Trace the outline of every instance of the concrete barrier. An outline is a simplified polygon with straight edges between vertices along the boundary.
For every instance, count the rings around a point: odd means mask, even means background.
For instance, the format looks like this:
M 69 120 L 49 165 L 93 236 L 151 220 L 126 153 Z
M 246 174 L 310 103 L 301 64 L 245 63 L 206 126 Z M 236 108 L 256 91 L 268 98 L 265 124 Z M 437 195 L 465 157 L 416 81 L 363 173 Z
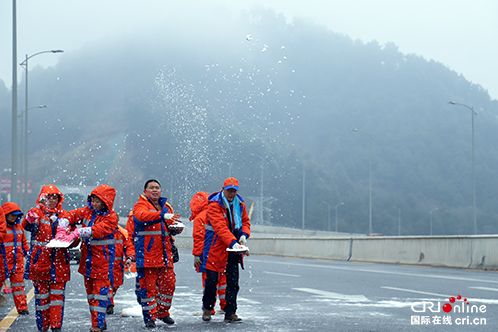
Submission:
M 479 235 L 475 236 L 425 236 L 401 237 L 355 238 L 353 241 L 352 256 L 351 260 L 356 261 L 366 261 L 388 263 L 413 264 L 465 268 L 498 269 L 498 257 L 496 253 L 498 249 L 498 236 L 494 235 Z
M 464 268 L 470 267 L 472 262 L 472 240 L 469 238 L 457 236 L 455 237 L 374 237 L 357 238 L 353 240 L 352 261 L 363 261 L 389 263 L 416 264 L 439 266 L 459 267 Z
M 351 238 L 325 238 L 321 237 L 311 238 L 279 237 L 267 237 L 253 236 L 250 240 L 251 253 L 258 254 L 264 254 L 284 256 L 302 257 L 341 260 L 347 260 L 350 256 Z
M 439 266 L 463 268 L 498 269 L 498 235 L 454 236 L 367 236 L 355 235 L 345 236 L 344 234 L 324 236 L 325 232 L 290 230 L 284 228 L 255 226 L 249 240 L 249 244 L 252 254 L 262 254 L 295 257 L 387 263 Z M 187 227 L 182 234 L 175 237 L 177 247 L 184 249 L 192 249 L 191 224 L 185 223 Z
M 498 246 L 497 244 L 498 240 L 498 236 L 494 237 L 488 236 L 474 236 L 472 240 L 471 263 L 469 267 L 473 268 L 490 269 L 498 270 Z

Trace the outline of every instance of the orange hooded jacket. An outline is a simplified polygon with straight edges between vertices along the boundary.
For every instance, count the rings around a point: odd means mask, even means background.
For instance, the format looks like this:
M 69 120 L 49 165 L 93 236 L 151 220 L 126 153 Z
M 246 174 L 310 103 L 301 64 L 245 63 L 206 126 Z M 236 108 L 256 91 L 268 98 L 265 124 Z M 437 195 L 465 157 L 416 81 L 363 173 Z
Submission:
M 210 195 L 208 199 L 207 219 L 204 250 L 203 251 L 201 270 L 203 273 L 207 270 L 218 272 L 225 272 L 228 256 L 226 249 L 232 247 L 239 239 L 242 234 L 249 238 L 250 234 L 250 221 L 245 204 L 242 198 L 238 194 L 237 196 L 240 201 L 240 205 L 241 227 L 233 232 L 229 228 L 230 221 L 228 215 L 227 210 L 221 198 L 221 191 Z
M 46 185 L 42 187 L 36 202 L 36 206 L 30 209 L 23 219 L 23 228 L 31 232 L 30 249 L 27 256 L 28 260 L 25 270 L 25 278 L 35 281 L 45 281 L 66 282 L 70 280 L 70 275 L 69 256 L 66 248 L 47 248 L 46 244 L 55 237 L 57 227 L 60 218 L 65 216 L 66 212 L 62 208 L 62 204 L 64 200 L 64 196 L 60 190 L 54 185 Z M 59 195 L 59 201 L 57 205 L 54 209 L 49 209 L 45 204 L 46 196 L 52 194 Z
M 206 192 L 196 192 L 193 196 L 190 202 L 191 215 L 189 219 L 193 222 L 193 232 L 192 230 L 193 243 L 192 256 L 202 256 L 204 244 L 205 230 L 205 226 L 207 222 L 207 216 L 208 198 L 209 194 Z
M 12 213 L 17 213 L 18 219 L 13 223 L 7 222 L 7 229 L 6 234 L 2 242 L 1 242 L 5 249 L 6 263 L 9 271 L 9 275 L 18 271 L 24 272 L 24 257 L 29 252 L 29 247 L 24 231 L 20 222 L 22 215 L 21 209 L 18 204 L 11 202 L 5 202 L 2 206 L 5 216 Z
M 2 208 L 0 206 L 0 241 L 3 239 L 6 233 L 6 221 L 4 212 Z
M 120 287 L 123 283 L 124 269 L 124 261 L 128 258 L 135 258 L 135 252 L 131 238 L 128 234 L 127 230 L 120 226 L 118 226 L 118 230 L 115 235 L 116 241 L 116 251 L 114 269 L 114 285 L 111 286 L 114 288 Z
M 85 227 L 91 227 L 91 238 L 83 239 L 81 249 L 82 255 L 78 272 L 83 275 L 90 278 L 105 279 L 110 279 L 113 284 L 113 275 L 114 263 L 116 255 L 116 247 L 114 234 L 117 230 L 119 217 L 113 209 L 114 200 L 116 195 L 116 190 L 105 183 L 94 188 L 88 198 L 88 206 L 81 208 L 69 211 L 68 215 L 71 225 L 82 222 Z M 104 203 L 106 208 L 100 211 L 94 210 L 91 206 L 90 200 L 92 195 L 96 196 Z

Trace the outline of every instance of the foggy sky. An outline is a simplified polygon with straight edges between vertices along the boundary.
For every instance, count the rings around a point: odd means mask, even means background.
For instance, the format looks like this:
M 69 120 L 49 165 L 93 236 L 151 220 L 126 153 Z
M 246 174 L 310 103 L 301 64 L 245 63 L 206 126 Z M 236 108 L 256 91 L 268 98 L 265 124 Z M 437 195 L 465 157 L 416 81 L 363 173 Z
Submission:
M 18 39 L 18 64 L 28 54 L 50 49 L 64 49 L 67 53 L 76 52 L 85 45 L 126 36 L 132 32 L 147 31 L 151 34 L 172 32 L 160 31 L 161 22 L 180 20 L 196 21 L 196 17 L 207 15 L 218 16 L 221 23 L 226 16 L 237 16 L 242 11 L 257 8 L 269 8 L 285 15 L 290 22 L 297 18 L 323 25 L 333 31 L 364 41 L 376 40 L 381 43 L 395 42 L 403 53 L 413 53 L 441 62 L 473 82 L 481 85 L 488 90 L 492 98 L 498 99 L 498 42 L 498 2 L 493 0 L 375 0 L 306 0 L 211 0 L 207 1 L 117 0 L 43 0 L 17 0 Z M 12 0 L 2 0 L 0 4 L 0 77 L 10 88 L 11 80 L 11 24 Z M 65 54 L 43 54 L 30 61 L 30 69 L 37 65 L 48 66 L 55 64 Z

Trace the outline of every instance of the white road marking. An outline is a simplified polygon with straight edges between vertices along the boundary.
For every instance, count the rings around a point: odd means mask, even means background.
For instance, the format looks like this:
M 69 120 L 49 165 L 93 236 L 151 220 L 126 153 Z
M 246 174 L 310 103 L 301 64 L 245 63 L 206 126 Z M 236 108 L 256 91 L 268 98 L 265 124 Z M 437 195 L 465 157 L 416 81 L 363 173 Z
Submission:
M 360 307 L 383 308 L 404 308 L 409 307 L 415 302 L 409 301 L 399 301 L 395 299 L 375 301 L 373 301 L 362 295 L 348 295 L 342 294 L 326 291 L 314 289 L 306 288 L 292 288 L 295 290 L 304 292 L 312 294 L 324 299 L 325 300 L 329 299 L 338 301 L 338 305 L 342 307 Z
M 374 308 L 403 308 L 410 307 L 415 302 L 409 301 L 399 301 L 395 299 L 375 301 L 373 301 L 362 295 L 349 295 L 320 290 L 316 289 L 306 288 L 293 288 L 294 290 L 303 292 L 315 295 L 322 301 L 328 302 L 333 305 L 337 305 L 343 307 L 351 307 Z
M 361 303 L 342 303 L 338 304 L 342 307 L 352 306 L 361 307 L 383 308 L 402 308 L 411 307 L 414 302 L 408 301 L 385 300 L 384 300 L 381 301 L 364 303 L 360 302 Z
M 414 290 L 401 288 L 385 286 L 383 286 L 380 288 L 386 289 L 395 290 L 399 291 L 412 293 L 424 295 L 428 295 L 446 298 L 449 298 L 450 296 L 451 295 L 436 293 L 421 291 Z
M 453 276 L 449 275 L 431 275 L 427 274 L 415 273 L 395 272 L 379 270 L 359 268 L 324 265 L 315 264 L 297 263 L 259 260 L 255 259 L 251 259 L 251 261 L 261 263 L 273 264 L 277 264 L 289 266 L 293 266 L 308 267 L 330 269 L 335 270 L 339 270 L 359 272 L 375 273 L 384 274 L 404 276 L 426 278 L 466 281 L 476 282 L 491 283 L 498 284 L 498 280 L 480 279 Z
M 267 271 L 263 271 L 263 273 L 275 275 L 285 276 L 292 277 L 301 277 L 300 275 L 290 274 L 274 272 Z
M 370 301 L 365 296 L 361 295 L 348 295 L 315 289 L 307 288 L 292 288 L 292 289 L 303 292 L 309 293 L 321 297 L 339 300 L 350 302 L 365 302 Z
M 429 295 L 441 297 L 448 299 L 449 299 L 450 296 L 456 296 L 454 295 L 450 295 L 421 291 L 408 289 L 393 287 L 383 286 L 380 288 L 395 290 L 399 291 L 412 293 L 425 295 Z M 469 297 L 467 298 L 470 303 L 474 302 L 490 304 L 498 304 L 498 300 L 494 299 L 472 298 Z
M 468 287 L 471 289 L 484 290 L 489 291 L 498 292 L 498 289 L 496 288 L 481 287 L 477 287 L 478 286 L 474 287 Z

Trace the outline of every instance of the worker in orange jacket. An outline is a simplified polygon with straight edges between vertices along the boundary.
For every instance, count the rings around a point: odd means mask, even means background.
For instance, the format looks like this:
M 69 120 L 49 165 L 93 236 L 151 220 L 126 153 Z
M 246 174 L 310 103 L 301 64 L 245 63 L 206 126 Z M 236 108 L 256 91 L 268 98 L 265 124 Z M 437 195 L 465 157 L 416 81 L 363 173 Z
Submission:
M 5 215 L 1 206 L 0 207 L 0 241 L 2 241 L 5 235 L 6 229 L 7 228 L 5 219 Z M 3 285 L 4 284 L 0 285 L 0 306 L 3 306 L 7 301 L 3 295 L 2 292 Z M 0 264 L 0 265 L 4 265 L 2 264 Z M 1 270 L 0 273 L 2 273 Z
M 116 252 L 115 245 L 115 234 L 117 230 L 119 216 L 113 209 L 116 192 L 114 188 L 106 184 L 102 184 L 93 189 L 88 198 L 88 205 L 85 207 L 69 211 L 68 216 L 71 225 L 82 222 L 84 226 L 73 231 L 71 234 L 72 239 L 82 238 L 82 245 L 81 247 L 82 255 L 78 272 L 83 275 L 91 317 L 92 326 L 90 331 L 95 332 L 101 332 L 107 328 L 106 323 L 106 314 L 109 301 L 109 295 L 114 276 L 113 272 Z
M 65 296 L 65 287 L 70 278 L 69 254 L 66 248 L 46 248 L 47 243 L 54 238 L 59 226 L 68 227 L 68 220 L 64 218 L 66 212 L 61 208 L 65 197 L 55 185 L 43 185 L 36 202 L 37 205 L 28 211 L 23 221 L 23 228 L 31 233 L 30 248 L 25 270 L 25 278 L 33 281 L 35 296 L 36 320 L 38 331 L 46 331 L 50 328 L 54 331 L 61 331 L 63 319 Z
M 216 298 L 216 286 L 218 282 L 219 272 L 225 272 L 227 281 L 225 313 L 225 322 L 236 323 L 242 320 L 236 315 L 237 305 L 237 296 L 239 289 L 239 271 L 238 266 L 242 261 L 244 248 L 250 235 L 250 221 L 243 198 L 238 194 L 239 182 L 235 177 L 230 177 L 225 180 L 221 191 L 211 194 L 208 198 L 207 220 L 204 246 L 201 269 L 207 275 L 203 297 L 203 311 L 202 320 L 207 321 L 211 320 L 211 311 L 213 310 Z M 234 250 L 241 250 L 240 253 L 233 252 L 227 253 L 227 248 Z
M 114 266 L 114 282 L 111 286 L 111 290 L 109 298 L 110 301 L 107 308 L 107 314 L 114 314 L 114 298 L 119 288 L 123 283 L 124 269 L 129 266 L 135 259 L 135 253 L 132 241 L 126 229 L 118 225 L 118 230 L 115 234 L 116 246 L 116 250 Z
M 29 313 L 26 298 L 24 279 L 24 258 L 29 250 L 29 246 L 22 228 L 21 221 L 23 214 L 19 205 L 13 202 L 5 202 L 2 206 L 6 221 L 7 228 L 5 237 L 0 243 L 0 251 L 3 257 L 3 267 L 4 273 L 0 273 L 0 284 L 3 284 L 7 278 L 10 278 L 11 287 L 15 305 L 18 313 L 21 315 L 28 315 Z
M 192 196 L 190 203 L 191 215 L 189 219 L 193 222 L 193 232 L 192 230 L 193 244 L 192 254 L 194 257 L 194 267 L 197 272 L 201 272 L 200 268 L 202 264 L 202 256 L 204 245 L 204 239 L 206 231 L 205 227 L 207 223 L 207 216 L 208 198 L 209 194 L 206 192 L 197 192 Z M 226 277 L 224 272 L 220 272 L 218 278 L 217 293 L 221 310 L 224 311 L 226 303 L 225 299 L 226 285 Z M 202 272 L 202 287 L 205 288 L 206 272 Z M 215 314 L 215 311 L 213 307 L 211 314 Z
M 174 214 L 174 210 L 165 197 L 161 197 L 161 186 L 159 181 L 153 179 L 146 181 L 143 192 L 134 206 L 127 223 L 128 233 L 132 235 L 136 256 L 137 277 L 136 286 L 137 300 L 142 307 L 142 313 L 146 328 L 156 328 L 155 320 L 159 319 L 169 325 L 175 324 L 169 313 L 174 293 L 176 280 L 173 263 L 174 240 L 172 236 L 182 231 L 173 229 L 178 223 L 178 216 Z
M 0 241 L 1 239 L 2 241 L 6 234 L 6 223 L 5 214 L 3 210 L 0 205 Z

